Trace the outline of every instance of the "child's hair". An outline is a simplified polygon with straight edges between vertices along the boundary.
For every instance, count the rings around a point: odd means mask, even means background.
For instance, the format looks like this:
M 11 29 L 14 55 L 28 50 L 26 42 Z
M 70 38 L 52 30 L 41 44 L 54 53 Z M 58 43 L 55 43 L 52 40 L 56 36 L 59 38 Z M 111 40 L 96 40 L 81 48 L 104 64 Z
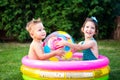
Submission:
M 40 18 L 36 19 L 35 21 L 34 17 L 30 22 L 28 22 L 26 26 L 26 30 L 30 33 L 33 25 L 37 25 L 35 24 L 40 23 L 42 22 Z
M 89 21 L 93 22 L 95 25 L 95 31 L 97 35 L 98 31 L 98 26 L 97 19 L 94 17 L 90 17 L 92 18 L 86 18 L 86 19 L 81 28 L 81 31 L 83 27 L 84 28 L 86 23 Z

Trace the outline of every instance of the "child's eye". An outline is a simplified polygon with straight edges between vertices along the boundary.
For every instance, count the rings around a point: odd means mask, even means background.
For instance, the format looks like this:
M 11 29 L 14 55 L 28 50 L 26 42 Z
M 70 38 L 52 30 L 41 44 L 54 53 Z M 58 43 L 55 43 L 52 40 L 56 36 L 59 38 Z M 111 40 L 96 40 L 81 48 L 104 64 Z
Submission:
M 95 29 L 95 27 L 90 27 L 93 29 Z
M 41 31 L 41 29 L 38 30 Z
M 86 26 L 86 28 L 89 28 L 89 26 Z

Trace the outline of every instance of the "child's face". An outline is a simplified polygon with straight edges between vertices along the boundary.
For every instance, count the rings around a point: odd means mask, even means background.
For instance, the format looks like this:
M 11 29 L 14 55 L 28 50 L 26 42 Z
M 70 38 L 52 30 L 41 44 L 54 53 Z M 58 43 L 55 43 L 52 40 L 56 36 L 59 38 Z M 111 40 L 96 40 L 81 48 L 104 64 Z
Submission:
M 33 29 L 32 27 L 33 33 L 33 38 L 39 40 L 41 40 L 45 38 L 46 36 L 46 32 L 42 23 L 37 23 L 39 24 L 34 25 Z
M 86 23 L 83 29 L 83 32 L 86 38 L 92 38 L 94 36 L 95 32 L 95 24 L 93 22 L 90 21 L 86 22 Z

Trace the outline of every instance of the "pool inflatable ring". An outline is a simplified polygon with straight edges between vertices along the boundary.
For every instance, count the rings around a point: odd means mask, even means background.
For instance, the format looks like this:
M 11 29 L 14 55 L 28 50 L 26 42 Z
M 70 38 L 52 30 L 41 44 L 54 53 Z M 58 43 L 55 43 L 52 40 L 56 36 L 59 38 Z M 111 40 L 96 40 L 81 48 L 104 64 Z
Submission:
M 56 31 L 47 36 L 45 40 L 43 41 L 44 45 L 43 43 L 44 47 L 44 52 L 45 54 L 49 54 L 51 51 L 61 48 L 66 52 L 64 56 L 61 58 L 57 56 L 55 57 L 50 58 L 49 60 L 52 61 L 64 60 L 68 60 L 72 57 L 72 53 L 73 53 L 71 49 L 69 48 L 71 47 L 65 46 L 60 46 L 56 45 L 56 43 L 62 40 L 65 40 L 71 43 L 75 43 L 74 42 L 71 36 L 67 33 L 63 31 Z
M 29 66 L 33 68 L 37 68 L 51 70 L 86 70 L 98 68 L 105 66 L 107 66 L 109 62 L 109 59 L 108 61 L 107 57 L 100 55 L 98 60 L 84 61 L 62 61 L 56 62 L 50 61 L 52 62 L 47 61 L 33 60 L 28 59 L 28 57 L 27 56 L 23 57 L 22 62 L 24 65 Z
M 25 55 L 22 59 L 21 73 L 22 71 L 23 75 L 24 80 L 49 80 L 47 79 L 52 80 L 57 80 L 55 79 L 60 80 L 91 80 L 89 79 L 96 80 L 108 80 L 109 76 L 110 69 L 109 64 L 109 60 L 106 56 L 100 55 L 98 59 L 98 60 L 82 61 L 57 61 L 59 62 L 52 61 L 48 61 L 32 60 L 28 59 L 27 55 L 26 57 Z M 77 52 L 75 53 L 74 53 L 72 57 L 74 57 L 81 58 L 82 54 L 82 53 Z
M 62 78 L 66 77 L 69 78 L 83 78 L 96 77 L 103 76 L 108 74 L 110 69 L 109 70 L 109 66 L 107 66 L 100 68 L 92 70 L 85 70 L 71 71 L 71 72 L 68 70 L 63 70 L 65 71 L 59 70 L 54 71 L 52 70 L 47 70 L 39 69 L 39 70 L 35 68 L 30 68 L 26 66 L 22 65 L 21 67 L 21 71 L 25 74 L 23 75 L 27 75 L 31 77 L 37 78 L 41 78 L 42 76 L 50 78 L 59 78 L 57 77 Z

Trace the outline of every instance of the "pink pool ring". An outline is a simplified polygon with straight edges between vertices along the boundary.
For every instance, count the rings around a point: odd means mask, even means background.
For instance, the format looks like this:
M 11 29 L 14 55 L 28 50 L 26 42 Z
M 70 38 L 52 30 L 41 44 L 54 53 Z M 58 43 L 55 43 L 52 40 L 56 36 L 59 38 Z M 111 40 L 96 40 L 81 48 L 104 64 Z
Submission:
M 108 65 L 109 64 L 109 60 L 106 56 L 100 55 L 98 59 L 98 60 L 83 61 L 61 61 L 57 62 L 53 61 L 47 61 L 33 60 L 28 59 L 28 56 L 23 57 L 22 62 L 22 64 L 28 66 L 32 68 L 37 68 L 49 70 L 84 70 L 95 69 L 103 67 Z M 75 56 L 81 57 L 82 54 L 79 54 L 77 53 L 72 56 L 76 57 Z

